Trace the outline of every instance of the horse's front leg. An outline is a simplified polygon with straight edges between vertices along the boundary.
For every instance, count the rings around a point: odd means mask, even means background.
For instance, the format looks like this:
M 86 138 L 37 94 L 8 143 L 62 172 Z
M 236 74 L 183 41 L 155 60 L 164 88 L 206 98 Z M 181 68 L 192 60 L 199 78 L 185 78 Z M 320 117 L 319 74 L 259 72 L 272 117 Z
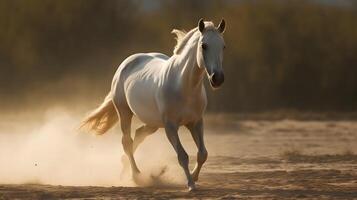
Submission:
M 195 189 L 195 184 L 191 176 L 188 165 L 189 163 L 189 159 L 188 155 L 184 149 L 179 139 L 178 132 L 178 125 L 174 123 L 168 122 L 166 122 L 165 125 L 165 131 L 168 139 L 174 148 L 177 154 L 179 163 L 184 170 L 188 183 L 187 183 L 189 190 L 190 191 Z
M 199 121 L 192 123 L 191 123 L 186 126 L 190 131 L 196 145 L 198 149 L 197 158 L 197 162 L 193 171 L 192 172 L 192 177 L 194 181 L 198 181 L 199 174 L 202 166 L 207 159 L 208 155 L 204 142 L 203 135 L 203 121 L 201 118 Z

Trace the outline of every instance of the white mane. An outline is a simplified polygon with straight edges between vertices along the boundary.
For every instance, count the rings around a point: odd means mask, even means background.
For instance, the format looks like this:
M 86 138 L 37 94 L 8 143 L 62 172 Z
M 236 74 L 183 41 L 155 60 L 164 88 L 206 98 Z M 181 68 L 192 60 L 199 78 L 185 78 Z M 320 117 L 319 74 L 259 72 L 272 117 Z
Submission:
M 175 34 L 176 35 L 175 39 L 177 40 L 177 43 L 175 47 L 174 48 L 173 52 L 175 55 L 179 54 L 186 45 L 189 40 L 198 30 L 198 28 L 197 27 L 187 32 L 183 30 L 173 29 L 171 33 Z M 214 26 L 213 22 L 209 21 L 208 21 L 206 22 L 205 23 L 205 31 L 208 30 L 216 30 L 215 26 Z

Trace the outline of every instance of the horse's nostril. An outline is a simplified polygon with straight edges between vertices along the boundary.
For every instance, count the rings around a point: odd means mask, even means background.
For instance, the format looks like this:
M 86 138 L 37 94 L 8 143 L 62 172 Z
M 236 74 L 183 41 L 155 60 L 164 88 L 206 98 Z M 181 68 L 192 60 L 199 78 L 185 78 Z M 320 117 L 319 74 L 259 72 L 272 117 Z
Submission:
M 215 72 L 212 77 L 212 80 L 215 84 L 217 80 L 217 74 Z
M 220 86 L 224 81 L 224 74 L 222 73 L 214 73 L 212 76 L 212 83 L 216 86 Z

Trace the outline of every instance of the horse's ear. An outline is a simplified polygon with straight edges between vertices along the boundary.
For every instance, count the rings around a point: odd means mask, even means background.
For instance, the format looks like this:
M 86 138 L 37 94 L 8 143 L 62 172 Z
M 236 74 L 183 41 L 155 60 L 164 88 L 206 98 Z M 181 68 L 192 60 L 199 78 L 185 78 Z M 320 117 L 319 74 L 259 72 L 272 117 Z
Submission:
M 222 17 L 222 19 L 217 28 L 217 29 L 220 33 L 224 33 L 225 29 L 225 21 Z
M 205 28 L 205 24 L 204 23 L 203 18 L 201 18 L 198 23 L 198 27 L 200 32 L 202 33 L 203 32 Z

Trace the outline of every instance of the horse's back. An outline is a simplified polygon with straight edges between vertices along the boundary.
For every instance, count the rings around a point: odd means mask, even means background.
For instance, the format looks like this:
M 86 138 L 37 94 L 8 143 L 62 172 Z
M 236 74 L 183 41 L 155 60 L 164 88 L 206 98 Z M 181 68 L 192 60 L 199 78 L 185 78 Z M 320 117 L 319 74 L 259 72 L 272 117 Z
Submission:
M 153 57 L 165 60 L 168 60 L 170 57 L 164 54 L 160 53 L 148 53 L 148 55 L 153 56 Z
M 146 67 L 148 67 L 147 64 L 152 61 L 154 60 L 158 60 L 162 62 L 166 61 L 170 58 L 166 55 L 161 53 L 138 53 L 132 55 L 128 57 L 121 63 L 116 72 L 113 79 L 112 85 L 112 89 L 117 85 L 119 81 L 124 81 L 132 74 L 136 71 L 138 71 L 142 70 Z M 158 66 L 156 65 L 156 67 L 160 67 Z M 153 70 L 152 68 L 151 66 L 151 70 Z M 155 65 L 151 65 L 154 66 L 155 68 Z

